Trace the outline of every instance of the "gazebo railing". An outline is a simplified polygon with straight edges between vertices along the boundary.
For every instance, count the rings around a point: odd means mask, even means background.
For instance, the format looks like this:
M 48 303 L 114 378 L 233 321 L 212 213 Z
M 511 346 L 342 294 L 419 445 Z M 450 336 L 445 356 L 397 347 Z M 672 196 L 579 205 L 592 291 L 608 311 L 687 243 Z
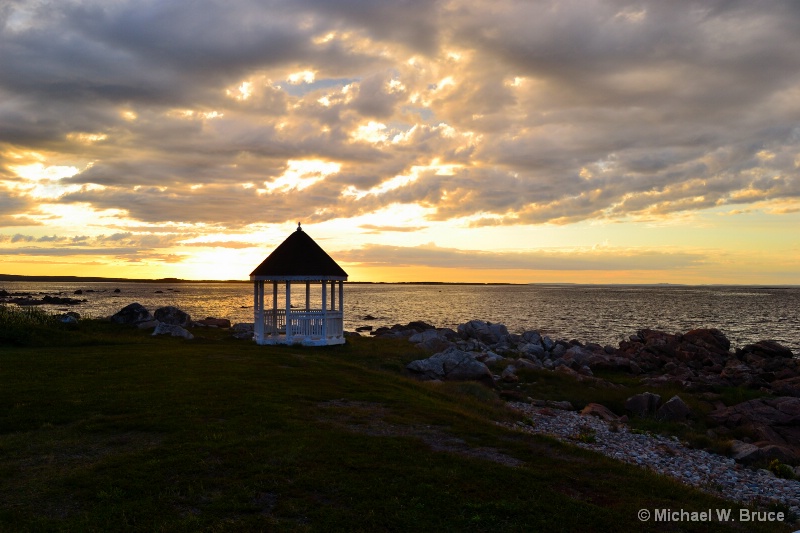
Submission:
M 334 338 L 341 338 L 343 334 L 343 313 L 339 311 L 326 311 L 318 309 L 290 311 L 288 321 L 285 309 L 266 309 L 263 313 L 263 327 L 264 341 L 268 343 L 270 338 L 276 340 L 280 337 L 284 339 L 288 337 L 287 332 L 287 321 L 289 325 L 288 329 L 293 341 L 302 342 L 306 340 L 322 340 Z

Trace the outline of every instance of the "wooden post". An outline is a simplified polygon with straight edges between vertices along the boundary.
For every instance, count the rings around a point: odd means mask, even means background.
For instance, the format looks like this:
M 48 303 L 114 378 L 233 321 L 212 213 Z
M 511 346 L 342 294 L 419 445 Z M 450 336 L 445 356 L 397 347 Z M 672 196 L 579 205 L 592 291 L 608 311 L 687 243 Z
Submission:
M 277 312 L 278 298 L 278 283 L 273 281 L 273 295 L 272 318 L 273 316 L 271 335 L 274 341 L 278 334 L 278 316 Z
M 263 310 L 259 306 L 259 284 L 264 282 L 256 281 L 254 283 L 254 296 L 253 300 L 254 310 L 254 332 L 255 342 L 260 343 L 263 339 L 263 323 L 262 316 Z
M 291 282 L 287 280 L 286 283 L 286 303 L 285 301 L 286 315 L 285 323 L 286 340 L 287 344 L 292 344 L 291 312 Z
M 327 339 L 327 285 L 324 280 L 321 282 L 322 290 L 322 338 Z

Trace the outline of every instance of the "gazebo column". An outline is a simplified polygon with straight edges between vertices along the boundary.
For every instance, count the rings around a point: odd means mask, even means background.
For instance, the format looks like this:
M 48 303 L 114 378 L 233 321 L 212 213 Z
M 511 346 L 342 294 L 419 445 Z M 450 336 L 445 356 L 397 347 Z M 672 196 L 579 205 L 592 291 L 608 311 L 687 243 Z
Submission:
M 327 287 L 325 281 L 322 281 L 321 285 L 322 289 L 321 291 L 322 295 L 322 302 L 321 306 L 322 312 L 322 338 L 325 339 L 327 338 Z
M 305 310 L 308 311 L 310 310 L 310 282 L 306 282 L 305 287 Z
M 272 326 L 270 334 L 273 338 L 278 336 L 278 315 L 277 311 L 278 299 L 278 283 L 273 281 L 273 293 L 272 316 Z
M 331 291 L 331 311 L 335 311 L 336 310 L 335 301 L 336 292 L 335 287 L 335 282 L 331 281 L 330 285 Z
M 285 311 L 286 315 L 285 325 L 286 339 L 288 345 L 292 343 L 291 311 L 291 282 L 287 280 L 286 283 Z
M 342 315 L 342 320 L 343 318 L 343 281 L 339 281 L 338 283 L 339 287 L 339 310 Z
M 256 281 L 254 284 L 254 305 L 255 315 L 254 334 L 256 342 L 259 343 L 263 341 L 264 327 L 263 290 L 263 281 Z

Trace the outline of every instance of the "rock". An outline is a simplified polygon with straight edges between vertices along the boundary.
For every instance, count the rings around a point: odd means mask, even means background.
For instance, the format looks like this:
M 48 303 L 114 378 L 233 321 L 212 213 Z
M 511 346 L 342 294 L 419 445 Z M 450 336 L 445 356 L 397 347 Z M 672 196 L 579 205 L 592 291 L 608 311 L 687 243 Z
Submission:
M 179 325 L 169 324 L 159 322 L 152 334 L 153 336 L 162 335 L 170 335 L 176 337 L 181 337 L 188 340 L 195 338 L 191 333 Z
M 373 330 L 373 326 L 361 326 L 355 328 L 355 331 L 358 332 L 368 331 L 369 332 Z
M 515 383 L 519 381 L 519 377 L 516 374 L 516 368 L 512 365 L 508 365 L 503 371 L 501 375 L 502 380 L 507 383 Z
M 175 325 L 183 327 L 188 327 L 191 323 L 191 317 L 183 311 L 173 306 L 166 306 L 156 310 L 154 314 L 157 321 L 170 325 Z
M 727 354 L 731 346 L 730 342 L 722 332 L 714 328 L 709 329 L 698 329 L 692 330 L 683 335 L 683 341 L 688 342 L 716 353 Z
M 160 324 L 160 322 L 156 320 L 149 320 L 151 321 L 141 322 L 137 324 L 136 325 L 138 329 L 152 329 L 156 327 Z
M 792 358 L 793 354 L 791 350 L 772 340 L 764 340 L 753 344 L 749 344 L 745 346 L 740 350 L 737 350 L 737 356 L 748 354 L 754 354 L 769 358 L 777 357 L 782 358 Z
M 606 407 L 600 404 L 594 403 L 588 403 L 579 414 L 587 416 L 594 416 L 606 421 L 611 422 L 619 420 L 619 417 Z
M 691 409 L 683 402 L 679 396 L 675 395 L 660 407 L 656 413 L 656 417 L 661 420 L 670 421 L 683 421 L 687 419 L 691 413 Z
M 77 290 L 75 290 L 73 294 L 76 295 L 82 295 L 83 293 L 83 291 L 79 289 Z
M 230 328 L 232 323 L 227 319 L 223 319 L 208 317 L 205 319 L 197 321 L 198 324 L 208 327 L 225 328 Z
M 248 340 L 253 339 L 254 335 L 254 323 L 237 323 L 232 326 L 231 330 L 233 331 L 232 336 L 237 339 Z
M 555 342 L 548 336 L 544 336 L 541 341 L 543 346 L 546 351 L 552 351 L 555 346 Z
M 747 401 L 733 406 L 721 408 L 708 414 L 708 419 L 729 429 L 742 428 L 757 436 L 760 442 L 758 447 L 763 448 L 768 445 L 775 445 L 786 449 L 796 456 L 800 457 L 800 397 L 765 397 Z
M 118 288 L 117 288 L 112 292 L 117 293 L 121 293 L 121 290 Z
M 790 448 L 765 442 L 760 442 L 755 444 L 734 440 L 731 447 L 731 455 L 733 459 L 744 464 L 750 465 L 756 463 L 767 463 L 776 459 L 784 464 L 797 462 L 798 458 L 798 454 Z
M 142 322 L 146 322 L 154 319 L 153 315 L 139 303 L 132 303 L 118 311 L 116 314 L 112 315 L 110 319 L 113 323 L 129 325 L 135 325 Z
M 77 325 L 79 320 L 75 317 L 69 314 L 65 314 L 59 318 L 59 321 L 64 324 L 71 325 Z
M 532 344 L 536 344 L 541 346 L 542 338 L 538 331 L 525 331 L 521 336 L 521 341 L 525 343 Z
M 637 394 L 628 398 L 625 403 L 625 407 L 627 410 L 640 417 L 647 416 L 654 414 L 661 399 L 660 395 L 648 392 Z
M 569 401 L 565 401 L 545 400 L 531 399 L 532 404 L 538 407 L 543 407 L 550 408 L 567 411 L 573 411 L 574 407 Z
M 470 353 L 453 348 L 434 355 L 429 358 L 412 361 L 406 367 L 412 374 L 421 379 L 426 380 L 467 381 L 475 380 L 494 388 L 494 382 L 491 372 L 487 366 L 474 358 Z
M 563 359 L 569 363 L 572 367 L 577 369 L 587 364 L 593 355 L 591 352 L 580 346 L 572 346 L 562 355 Z
M 463 324 L 459 325 L 457 329 L 458 335 L 464 340 L 474 339 L 489 345 L 498 344 L 509 336 L 506 326 L 502 324 L 493 324 L 489 322 L 485 322 L 480 320 L 473 320 Z

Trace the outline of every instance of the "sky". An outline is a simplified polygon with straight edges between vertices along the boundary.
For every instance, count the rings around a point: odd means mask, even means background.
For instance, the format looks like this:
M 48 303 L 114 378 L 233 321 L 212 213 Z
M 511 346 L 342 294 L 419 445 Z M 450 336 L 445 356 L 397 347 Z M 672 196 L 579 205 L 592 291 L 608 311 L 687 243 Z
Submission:
M 0 273 L 141 278 L 243 279 L 300 224 L 348 273 L 351 281 L 416 281 L 562 283 L 800 284 L 800 3 L 790 0 L 516 0 L 0 0 Z

